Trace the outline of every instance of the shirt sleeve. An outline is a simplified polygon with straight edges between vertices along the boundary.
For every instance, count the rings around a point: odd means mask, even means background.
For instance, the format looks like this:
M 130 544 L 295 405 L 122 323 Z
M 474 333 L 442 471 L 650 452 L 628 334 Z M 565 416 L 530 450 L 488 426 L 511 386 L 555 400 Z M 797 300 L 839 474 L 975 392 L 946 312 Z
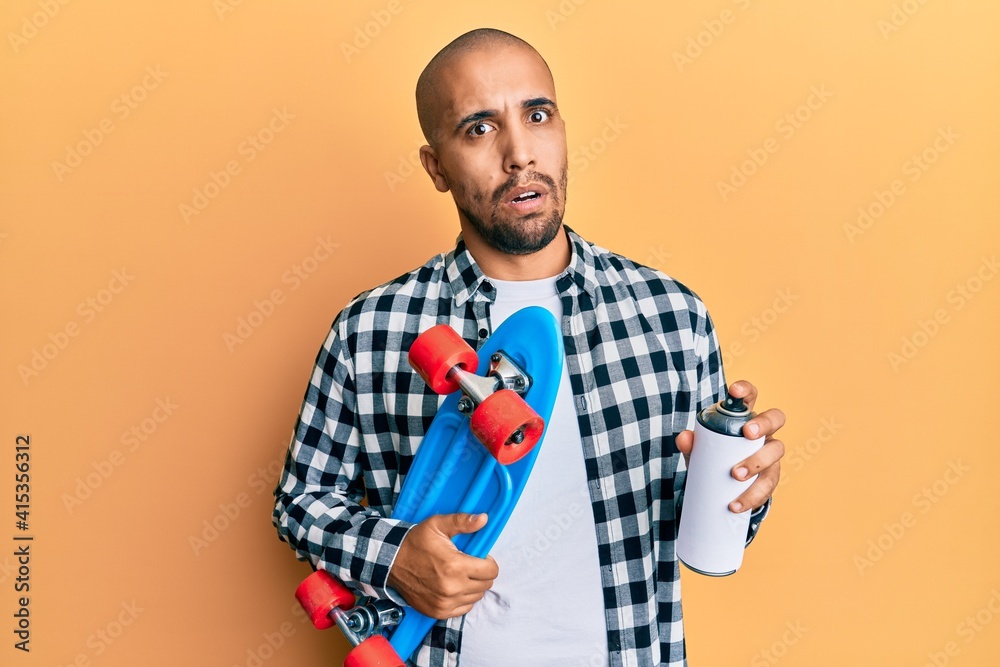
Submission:
M 722 357 L 717 334 L 710 316 L 699 301 L 701 311 L 697 327 L 694 333 L 697 362 L 697 388 L 693 403 L 696 415 L 706 408 L 724 399 L 727 387 L 722 364 Z M 682 457 L 674 478 L 674 491 L 677 525 L 679 526 L 687 470 Z
M 335 322 L 318 356 L 287 454 L 283 472 L 275 492 L 276 500 L 272 520 L 281 539 L 289 544 L 300 560 L 309 560 L 315 568 L 325 570 L 362 595 L 385 597 L 402 604 L 402 598 L 387 585 L 388 574 L 404 538 L 413 524 L 385 517 L 360 504 L 364 494 L 362 438 L 358 421 L 353 365 L 346 348 L 342 313 Z
M 703 342 L 699 347 L 698 383 L 699 381 L 696 413 L 722 400 L 725 396 L 727 388 L 722 363 L 722 356 L 716 331 L 710 316 L 706 312 L 704 316 L 704 330 L 697 334 L 698 339 Z

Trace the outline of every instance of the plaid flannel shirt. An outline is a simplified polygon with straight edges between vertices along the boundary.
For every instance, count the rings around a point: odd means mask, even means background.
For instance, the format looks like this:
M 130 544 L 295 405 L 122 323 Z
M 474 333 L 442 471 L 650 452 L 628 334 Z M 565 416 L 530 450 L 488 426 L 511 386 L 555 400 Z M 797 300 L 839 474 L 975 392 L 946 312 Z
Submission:
M 722 398 L 725 384 L 717 338 L 704 304 L 692 291 L 663 273 L 589 243 L 566 226 L 572 252 L 571 263 L 556 282 L 564 308 L 562 327 L 566 357 L 578 416 L 599 549 L 610 665 L 615 666 L 685 665 L 679 570 L 675 544 L 685 472 L 674 438 L 681 430 L 693 428 L 697 412 Z M 496 292 L 460 238 L 453 251 L 437 255 L 420 268 L 354 298 L 336 318 L 318 356 L 277 489 L 273 523 L 300 558 L 326 570 L 362 594 L 402 601 L 387 585 L 388 572 L 411 524 L 389 517 L 412 458 L 443 397 L 434 394 L 407 364 L 406 351 L 419 333 L 442 322 L 456 329 L 475 350 L 490 333 L 490 307 Z M 409 664 L 436 666 L 459 664 L 464 616 L 437 623 Z

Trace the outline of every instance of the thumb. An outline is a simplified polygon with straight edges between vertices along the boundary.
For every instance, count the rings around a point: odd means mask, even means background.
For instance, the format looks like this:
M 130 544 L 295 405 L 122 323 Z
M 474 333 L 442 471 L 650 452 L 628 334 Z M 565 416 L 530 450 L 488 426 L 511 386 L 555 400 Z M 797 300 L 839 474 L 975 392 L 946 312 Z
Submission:
M 678 450 L 687 457 L 691 453 L 693 446 L 693 431 L 685 430 L 677 434 L 675 441 Z
M 455 513 L 456 514 L 438 515 L 432 516 L 428 520 L 433 522 L 432 526 L 439 532 L 449 538 L 459 534 L 463 534 L 475 532 L 486 525 L 488 518 L 486 514 L 477 514 Z

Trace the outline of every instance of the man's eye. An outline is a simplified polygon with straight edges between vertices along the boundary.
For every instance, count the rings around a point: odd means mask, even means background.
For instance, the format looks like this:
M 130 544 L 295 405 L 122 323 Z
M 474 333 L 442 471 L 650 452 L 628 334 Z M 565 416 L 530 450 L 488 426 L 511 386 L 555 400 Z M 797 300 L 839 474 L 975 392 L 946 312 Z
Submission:
M 481 136 L 493 131 L 493 127 L 486 123 L 478 123 L 470 128 L 469 133 L 474 136 Z
M 534 123 L 540 123 L 545 121 L 550 117 L 549 112 L 539 109 L 535 109 L 529 116 L 529 120 Z

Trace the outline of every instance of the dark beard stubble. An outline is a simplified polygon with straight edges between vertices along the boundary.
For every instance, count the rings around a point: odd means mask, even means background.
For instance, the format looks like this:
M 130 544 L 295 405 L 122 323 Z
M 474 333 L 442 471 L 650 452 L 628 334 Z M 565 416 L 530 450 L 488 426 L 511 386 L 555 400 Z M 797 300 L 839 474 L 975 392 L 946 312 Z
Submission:
M 468 210 L 457 205 L 459 210 L 463 214 L 483 240 L 491 247 L 506 254 L 515 255 L 531 254 L 545 248 L 556 236 L 562 223 L 562 216 L 559 212 L 560 204 L 558 192 L 565 192 L 567 179 L 567 170 L 565 166 L 560 176 L 560 188 L 550 176 L 534 172 L 522 179 L 512 178 L 494 192 L 490 202 L 493 211 L 500 205 L 506 194 L 517 187 L 520 180 L 543 183 L 549 189 L 548 196 L 552 197 L 556 210 L 540 225 L 528 224 L 544 214 L 540 212 L 531 214 L 519 219 L 512 224 L 499 224 L 491 220 L 490 225 Z M 472 197 L 477 203 L 484 201 L 485 197 L 482 193 L 477 193 Z

